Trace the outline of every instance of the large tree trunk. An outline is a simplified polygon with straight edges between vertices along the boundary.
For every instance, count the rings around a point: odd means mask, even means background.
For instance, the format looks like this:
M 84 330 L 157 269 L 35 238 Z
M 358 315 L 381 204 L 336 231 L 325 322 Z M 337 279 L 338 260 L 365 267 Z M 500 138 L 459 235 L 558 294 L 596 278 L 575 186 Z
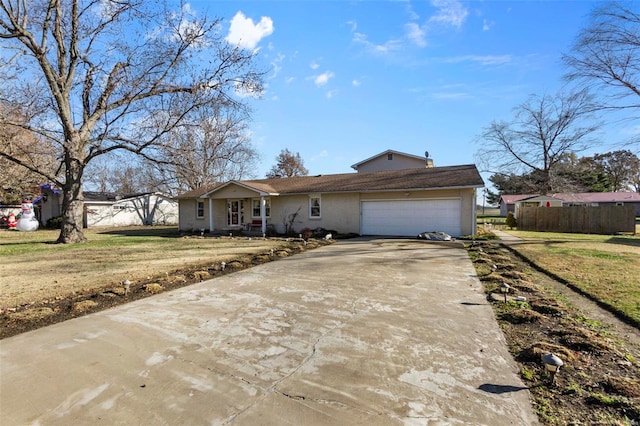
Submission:
M 83 200 L 67 200 L 66 189 L 63 201 L 63 220 L 60 234 L 57 241 L 59 243 L 77 243 L 86 241 L 86 238 L 82 230 L 83 216 Z
M 63 220 L 60 234 L 57 241 L 59 243 L 77 243 L 87 241 L 82 229 L 83 221 L 84 199 L 82 191 L 82 177 L 84 169 L 81 162 L 67 151 L 65 161 L 66 165 L 65 178 L 65 183 L 63 186 L 63 195 L 62 212 Z

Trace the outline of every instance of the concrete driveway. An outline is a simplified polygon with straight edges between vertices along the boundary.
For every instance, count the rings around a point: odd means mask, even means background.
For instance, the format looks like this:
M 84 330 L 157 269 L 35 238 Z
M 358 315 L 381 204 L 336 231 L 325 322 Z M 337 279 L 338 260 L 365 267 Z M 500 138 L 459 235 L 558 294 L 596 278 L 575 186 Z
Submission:
M 0 419 L 6 425 L 38 424 L 181 425 L 341 425 L 446 424 L 525 425 L 538 423 L 525 390 L 465 251 L 460 245 L 406 240 L 354 240 L 339 243 L 88 316 L 0 341 Z

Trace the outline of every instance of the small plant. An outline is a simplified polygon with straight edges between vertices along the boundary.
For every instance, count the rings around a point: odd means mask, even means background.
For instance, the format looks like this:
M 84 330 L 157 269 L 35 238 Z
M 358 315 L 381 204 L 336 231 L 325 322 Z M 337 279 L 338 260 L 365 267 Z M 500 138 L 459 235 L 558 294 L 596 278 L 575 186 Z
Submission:
M 530 369 L 526 367 L 523 367 L 521 371 L 521 377 L 525 380 L 530 381 L 534 381 L 534 380 L 536 376 L 535 371 Z
M 509 212 L 507 215 L 505 222 L 506 226 L 507 226 L 511 229 L 515 228 L 517 225 L 517 221 L 515 217 L 512 212 Z
M 296 219 L 300 212 L 303 206 L 299 206 L 297 210 L 293 213 L 287 214 L 286 210 L 283 215 L 283 223 L 285 230 L 285 235 L 290 236 L 295 236 L 294 224 L 296 221 Z
M 563 394 L 567 395 L 572 394 L 577 394 L 579 395 L 583 393 L 582 389 L 579 385 L 574 383 L 566 387 L 566 388 L 563 392 Z
M 300 231 L 300 233 L 301 235 L 304 240 L 307 241 L 312 237 L 313 233 L 313 231 L 309 228 L 305 228 Z
M 591 393 L 587 400 L 588 402 L 608 406 L 615 406 L 620 405 L 621 402 L 617 398 L 600 393 L 594 392 L 596 393 Z

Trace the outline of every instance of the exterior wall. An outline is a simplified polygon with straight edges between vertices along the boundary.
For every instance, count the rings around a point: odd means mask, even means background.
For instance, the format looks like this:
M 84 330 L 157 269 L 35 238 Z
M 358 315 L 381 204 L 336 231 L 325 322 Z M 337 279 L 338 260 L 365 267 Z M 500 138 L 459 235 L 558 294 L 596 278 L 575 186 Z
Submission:
M 208 197 L 201 199 L 183 199 L 179 200 L 179 230 L 185 232 L 194 232 L 203 229 L 210 231 L 210 210 Z M 213 199 L 213 231 L 221 231 L 229 229 L 228 222 L 228 218 L 227 199 L 216 199 Z M 235 196 L 231 199 L 240 199 L 244 201 L 244 205 L 243 224 L 250 223 L 252 219 L 250 210 L 251 204 L 251 198 L 236 198 Z M 197 202 L 200 201 L 204 203 L 204 216 L 201 218 L 196 217 Z M 267 223 L 273 223 L 268 218 Z M 253 193 L 253 199 L 257 193 Z
M 314 229 L 319 227 L 341 233 L 360 233 L 360 203 L 364 200 L 390 200 L 460 199 L 461 217 L 461 230 L 463 235 L 475 234 L 475 198 L 473 188 L 462 190 L 441 190 L 362 193 L 328 194 L 306 194 L 269 197 L 271 201 L 271 215 L 266 222 L 276 233 L 285 234 L 290 226 L 295 234 L 306 228 Z M 191 232 L 203 228 L 209 230 L 209 199 L 180 199 L 180 230 Z M 215 192 L 214 207 L 214 230 L 221 231 L 229 228 L 227 224 L 227 198 L 219 199 L 221 193 Z M 241 192 L 228 191 L 234 196 L 230 199 L 244 199 L 244 223 L 251 223 L 251 199 L 259 196 L 254 192 L 247 198 L 239 198 Z M 321 196 L 321 218 L 310 217 L 309 196 Z M 196 218 L 196 201 L 204 201 L 205 210 L 203 218 Z
M 500 215 L 504 217 L 506 217 L 507 216 L 509 212 L 514 213 L 515 209 L 515 204 L 508 204 L 502 201 L 500 203 Z
M 14 213 L 14 215 L 18 215 L 21 211 L 21 205 L 4 205 L 0 207 L 0 216 L 7 216 L 11 213 Z
M 186 232 L 194 232 L 200 229 L 209 230 L 209 199 L 181 199 L 179 202 L 179 230 Z M 204 215 L 202 218 L 198 218 L 196 213 L 197 205 L 199 201 L 204 203 Z
M 85 227 L 101 226 L 125 226 L 148 225 L 173 225 L 178 224 L 178 203 L 173 200 L 158 196 L 153 193 L 147 196 L 118 201 L 114 203 L 103 202 L 99 203 L 85 201 L 84 206 L 84 222 Z
M 321 196 L 321 218 L 310 217 L 309 200 L 309 195 L 301 195 L 273 197 L 271 202 L 272 216 L 271 222 L 278 233 L 285 233 L 289 227 L 291 215 L 295 214 L 295 219 L 291 224 L 293 231 L 297 233 L 306 228 L 314 229 L 320 227 L 329 230 L 334 230 L 340 233 L 359 233 L 360 220 L 359 201 L 359 194 L 311 194 Z
M 392 160 L 388 160 L 386 154 L 371 160 L 358 166 L 357 172 L 385 171 L 388 170 L 398 170 L 412 168 L 426 168 L 426 160 L 422 160 L 404 156 L 394 153 Z
M 55 193 L 48 189 L 43 191 L 46 196 L 46 202 L 44 199 L 38 203 L 40 210 L 40 219 L 43 225 L 46 225 L 47 221 L 52 218 L 60 216 L 62 213 L 62 193 Z

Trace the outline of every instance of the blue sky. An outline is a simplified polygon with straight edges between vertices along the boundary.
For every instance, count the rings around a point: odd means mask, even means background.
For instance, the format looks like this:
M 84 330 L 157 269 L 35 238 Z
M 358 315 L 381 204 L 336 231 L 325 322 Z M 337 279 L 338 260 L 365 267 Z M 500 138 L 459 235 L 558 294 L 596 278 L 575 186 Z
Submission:
M 595 3 L 590 1 L 461 1 L 454 0 L 407 1 L 192 1 L 192 9 L 225 19 L 222 28 L 230 42 L 258 51 L 258 65 L 268 71 L 263 99 L 251 101 L 253 112 L 250 126 L 253 142 L 261 157 L 257 177 L 263 177 L 275 162 L 274 157 L 284 148 L 300 153 L 310 174 L 352 173 L 351 165 L 387 149 L 421 155 L 428 149 L 437 166 L 474 163 L 474 153 L 480 148 L 475 137 L 495 119 L 511 120 L 513 108 L 524 102 L 530 94 L 554 93 L 563 86 L 562 75 L 566 70 L 561 62 L 561 54 L 569 49 Z M 603 137 L 610 143 L 619 142 L 634 133 L 633 122 L 609 127 Z

